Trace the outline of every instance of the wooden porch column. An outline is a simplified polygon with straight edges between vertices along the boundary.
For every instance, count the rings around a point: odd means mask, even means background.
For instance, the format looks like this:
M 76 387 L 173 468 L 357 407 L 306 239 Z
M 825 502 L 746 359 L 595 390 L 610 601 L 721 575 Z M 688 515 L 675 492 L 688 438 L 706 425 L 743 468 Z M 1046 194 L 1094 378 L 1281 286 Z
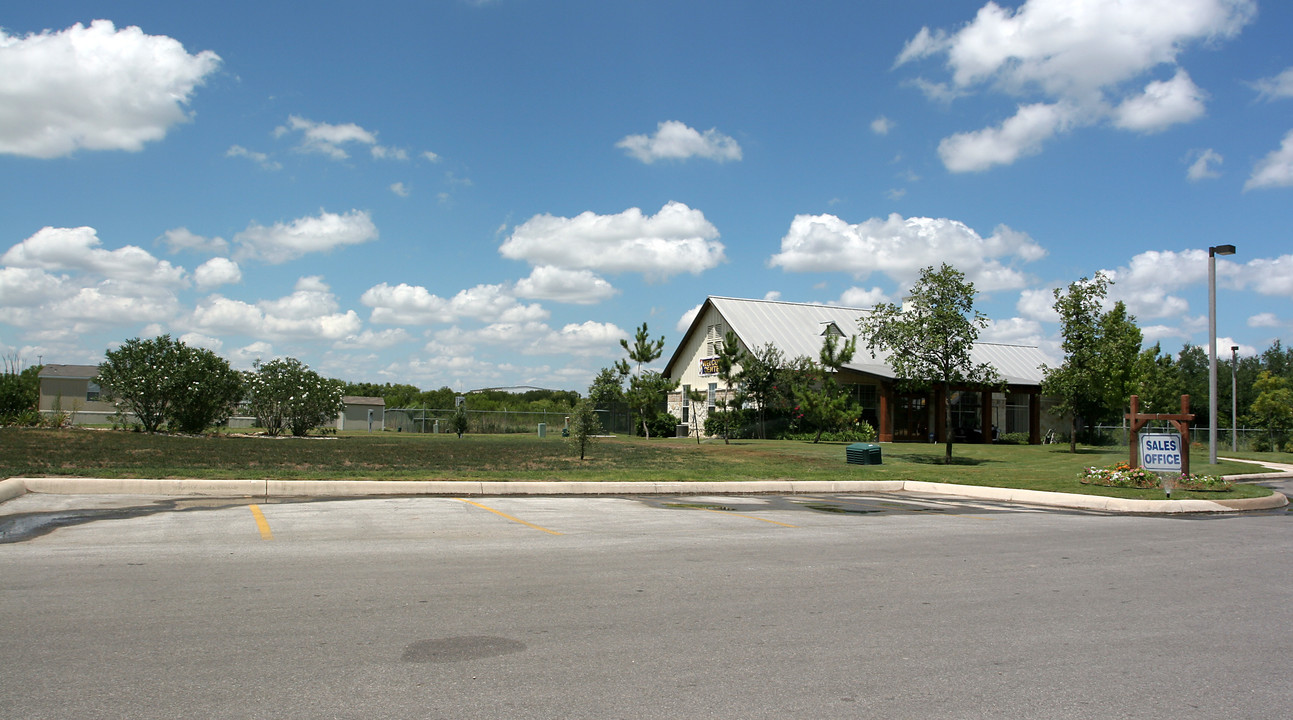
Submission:
M 986 390 L 981 392 L 981 438 L 984 443 L 993 443 L 992 429 L 993 423 L 993 390 Z
M 1041 415 L 1040 390 L 1029 390 L 1029 443 L 1034 445 L 1041 444 L 1042 438 L 1040 429 Z
M 880 387 L 878 418 L 879 427 L 877 429 L 879 442 L 893 442 L 893 386 L 881 382 Z

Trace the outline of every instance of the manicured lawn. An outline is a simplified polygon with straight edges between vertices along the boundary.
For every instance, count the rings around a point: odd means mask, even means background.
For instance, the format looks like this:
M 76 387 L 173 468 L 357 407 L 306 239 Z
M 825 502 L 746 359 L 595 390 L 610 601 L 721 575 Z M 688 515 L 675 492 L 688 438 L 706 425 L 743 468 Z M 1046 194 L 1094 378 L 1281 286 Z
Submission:
M 583 463 L 560 438 L 523 435 L 431 435 L 400 433 L 358 433 L 326 438 L 186 437 L 97 430 L 55 430 L 4 428 L 0 430 L 0 476 L 81 476 L 157 478 L 530 480 L 611 481 L 833 480 L 916 480 L 1082 493 L 1134 498 L 1162 498 L 1163 492 L 1082 486 L 1076 478 L 1084 467 L 1108 465 L 1127 458 L 1125 449 L 1083 448 L 1074 456 L 1064 446 L 956 445 L 953 465 L 942 465 L 942 445 L 882 444 L 883 464 L 874 467 L 845 464 L 845 444 L 783 441 L 696 442 L 692 439 L 599 438 Z M 1226 461 L 1212 468 L 1196 453 L 1194 471 L 1215 474 L 1261 472 L 1260 466 Z M 1228 494 L 1175 492 L 1172 497 L 1235 498 L 1269 494 L 1265 488 L 1241 484 Z

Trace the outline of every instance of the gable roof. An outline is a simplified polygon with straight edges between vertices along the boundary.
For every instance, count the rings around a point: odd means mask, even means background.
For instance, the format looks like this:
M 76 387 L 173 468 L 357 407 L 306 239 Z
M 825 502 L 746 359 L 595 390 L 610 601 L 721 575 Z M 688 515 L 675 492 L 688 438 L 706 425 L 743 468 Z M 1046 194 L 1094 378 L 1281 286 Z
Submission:
M 98 365 L 80 365 L 44 364 L 37 377 L 45 378 L 88 379 L 92 379 L 98 375 Z
M 861 308 L 709 296 L 686 333 L 690 336 L 705 314 L 706 306 L 713 306 L 747 349 L 755 349 L 770 343 L 779 349 L 788 360 L 801 356 L 817 359 L 822 346 L 824 329 L 832 323 L 847 336 L 859 335 L 859 318 L 869 313 L 871 309 Z M 1042 378 L 1041 366 L 1049 360 L 1037 347 L 980 342 L 975 344 L 971 354 L 974 363 L 986 363 L 996 368 L 1010 385 L 1040 385 Z M 843 366 L 848 369 L 890 379 L 897 377 L 888 363 L 889 352 L 878 352 L 873 359 L 861 340 L 853 361 Z M 683 341 L 666 365 L 665 374 L 671 377 L 674 366 L 685 346 Z

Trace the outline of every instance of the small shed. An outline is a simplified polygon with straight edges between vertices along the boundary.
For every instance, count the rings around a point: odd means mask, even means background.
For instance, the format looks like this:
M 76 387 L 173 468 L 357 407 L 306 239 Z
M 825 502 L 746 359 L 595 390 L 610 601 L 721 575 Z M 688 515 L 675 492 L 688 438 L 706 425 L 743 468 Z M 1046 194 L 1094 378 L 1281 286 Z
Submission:
M 385 400 L 381 397 L 343 396 L 343 408 L 338 417 L 336 426 L 339 431 L 356 430 L 381 431 L 384 426 Z
M 115 404 L 102 399 L 99 386 L 93 382 L 98 374 L 98 365 L 44 364 L 39 373 L 39 410 L 44 414 L 67 413 L 75 423 L 107 423 L 116 412 Z

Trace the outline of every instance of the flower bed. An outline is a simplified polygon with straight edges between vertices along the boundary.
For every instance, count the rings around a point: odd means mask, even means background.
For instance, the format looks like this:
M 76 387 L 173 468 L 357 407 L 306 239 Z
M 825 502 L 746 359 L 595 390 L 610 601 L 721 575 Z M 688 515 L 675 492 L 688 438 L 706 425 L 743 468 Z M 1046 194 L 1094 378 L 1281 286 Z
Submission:
M 1084 484 L 1126 488 L 1154 489 L 1162 487 L 1162 481 L 1156 473 L 1140 468 L 1133 468 L 1127 463 L 1121 462 L 1105 468 L 1088 467 L 1079 476 L 1080 482 Z M 1225 492 L 1231 490 L 1233 484 L 1217 476 L 1183 474 L 1172 479 L 1169 484 L 1175 489 L 1209 492 Z

